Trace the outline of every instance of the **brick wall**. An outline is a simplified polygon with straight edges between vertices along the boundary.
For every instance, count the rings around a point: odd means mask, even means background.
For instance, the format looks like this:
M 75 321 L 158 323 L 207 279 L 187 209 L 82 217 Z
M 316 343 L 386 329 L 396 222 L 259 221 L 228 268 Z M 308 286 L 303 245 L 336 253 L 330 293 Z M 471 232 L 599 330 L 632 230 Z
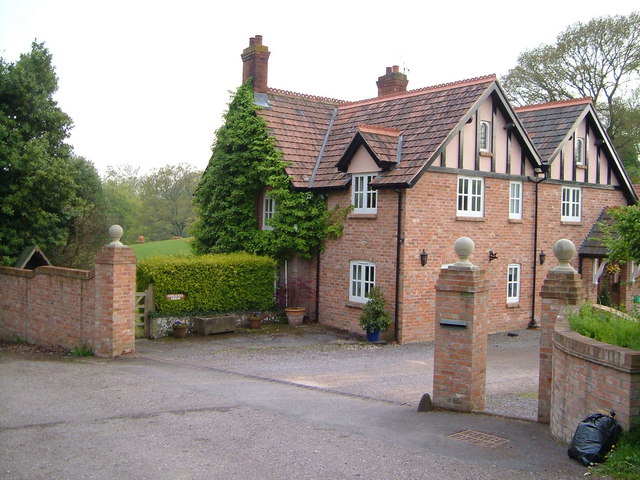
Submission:
M 135 256 L 129 247 L 103 247 L 96 259 L 95 269 L 91 271 L 78 270 L 55 267 L 40 267 L 35 270 L 23 270 L 0 266 L 0 336 L 11 341 L 18 339 L 37 344 L 54 344 L 69 348 L 81 346 L 91 348 L 97 356 L 112 357 L 135 350 Z
M 616 420 L 627 430 L 631 425 L 640 423 L 640 352 L 601 343 L 572 332 L 564 323 L 558 325 L 553 336 L 553 383 L 551 395 L 551 434 L 566 442 L 570 441 L 577 425 L 589 414 L 603 410 L 616 412 Z

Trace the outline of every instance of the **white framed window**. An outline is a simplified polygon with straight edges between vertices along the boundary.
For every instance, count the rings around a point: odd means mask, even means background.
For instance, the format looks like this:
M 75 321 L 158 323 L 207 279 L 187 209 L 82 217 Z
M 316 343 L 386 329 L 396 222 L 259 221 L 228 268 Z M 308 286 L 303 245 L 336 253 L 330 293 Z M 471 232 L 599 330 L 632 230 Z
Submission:
M 574 160 L 576 165 L 582 165 L 584 162 L 585 154 L 585 150 L 584 148 L 585 142 L 584 138 L 576 137 L 574 145 Z
M 571 221 L 575 222 L 581 220 L 581 189 L 578 187 L 568 187 L 564 186 L 562 190 L 561 221 Z
M 510 182 L 509 199 L 509 219 L 522 219 L 522 182 L 515 182 Z
M 508 264 L 507 289 L 507 303 L 519 303 L 521 268 L 520 264 Z
M 377 174 L 354 174 L 352 177 L 352 203 L 355 213 L 377 213 L 377 191 L 371 188 L 371 182 L 376 178 Z
M 463 177 L 458 177 L 457 206 L 457 216 L 482 217 L 483 215 L 483 178 Z
M 363 261 L 350 261 L 350 283 L 349 300 L 353 302 L 364 303 L 368 302 L 368 298 L 366 296 L 375 285 L 375 280 L 376 268 L 374 263 Z
M 480 152 L 491 152 L 491 122 L 482 120 L 481 119 L 479 127 L 479 134 L 478 143 Z
M 266 193 L 265 194 L 263 200 L 262 230 L 273 230 L 273 226 L 268 224 L 267 221 L 273 218 L 275 211 L 275 200 Z

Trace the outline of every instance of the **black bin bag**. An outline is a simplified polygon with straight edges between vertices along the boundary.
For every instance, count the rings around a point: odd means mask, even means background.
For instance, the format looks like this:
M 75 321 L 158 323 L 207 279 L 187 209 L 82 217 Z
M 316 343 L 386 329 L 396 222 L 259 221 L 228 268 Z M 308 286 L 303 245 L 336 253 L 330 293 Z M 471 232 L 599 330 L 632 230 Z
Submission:
M 583 465 L 588 466 L 593 463 L 600 463 L 604 462 L 606 454 L 610 452 L 613 445 L 617 442 L 622 430 L 622 428 L 614 418 L 615 412 L 612 411 L 610 415 L 598 413 L 592 414 L 579 423 L 568 449 L 568 454 L 570 458 L 580 461 Z

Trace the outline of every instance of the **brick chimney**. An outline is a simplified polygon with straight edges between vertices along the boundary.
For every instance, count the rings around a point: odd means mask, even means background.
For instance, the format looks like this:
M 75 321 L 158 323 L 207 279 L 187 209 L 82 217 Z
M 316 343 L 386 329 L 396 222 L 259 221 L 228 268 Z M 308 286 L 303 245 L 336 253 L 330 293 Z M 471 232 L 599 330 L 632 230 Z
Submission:
M 262 35 L 257 35 L 249 40 L 250 44 L 249 47 L 245 48 L 241 56 L 243 63 L 243 85 L 249 78 L 253 77 L 253 85 L 255 93 L 267 93 L 268 61 L 270 53 L 267 46 L 262 46 Z
M 392 67 L 387 67 L 385 75 L 378 78 L 376 83 L 378 87 L 378 95 L 379 97 L 397 93 L 406 92 L 408 81 L 407 76 L 404 74 L 399 72 L 399 66 L 394 66 Z

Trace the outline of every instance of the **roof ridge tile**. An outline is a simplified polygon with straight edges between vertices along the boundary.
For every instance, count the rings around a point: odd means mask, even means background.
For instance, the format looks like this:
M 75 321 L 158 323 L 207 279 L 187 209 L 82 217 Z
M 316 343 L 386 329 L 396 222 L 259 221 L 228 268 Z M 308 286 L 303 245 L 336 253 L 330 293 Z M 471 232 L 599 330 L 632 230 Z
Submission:
M 301 93 L 280 89 L 269 87 L 268 89 L 269 93 L 273 93 L 282 94 L 286 95 L 299 97 L 312 100 L 316 100 L 328 102 L 333 103 L 346 103 L 346 101 L 344 100 L 337 99 Z
M 587 104 L 592 103 L 592 97 L 581 97 L 583 98 L 573 99 L 561 100 L 549 102 L 538 104 L 528 105 L 514 108 L 517 113 L 518 112 L 532 111 L 571 105 Z
M 496 74 L 490 74 L 488 75 L 480 76 L 456 81 L 429 86 L 403 92 L 395 93 L 381 97 L 377 97 L 351 102 L 345 102 L 339 107 L 344 108 L 349 108 L 393 99 L 410 97 L 429 92 L 433 92 L 474 85 L 486 82 L 490 80 L 493 81 L 497 80 Z

